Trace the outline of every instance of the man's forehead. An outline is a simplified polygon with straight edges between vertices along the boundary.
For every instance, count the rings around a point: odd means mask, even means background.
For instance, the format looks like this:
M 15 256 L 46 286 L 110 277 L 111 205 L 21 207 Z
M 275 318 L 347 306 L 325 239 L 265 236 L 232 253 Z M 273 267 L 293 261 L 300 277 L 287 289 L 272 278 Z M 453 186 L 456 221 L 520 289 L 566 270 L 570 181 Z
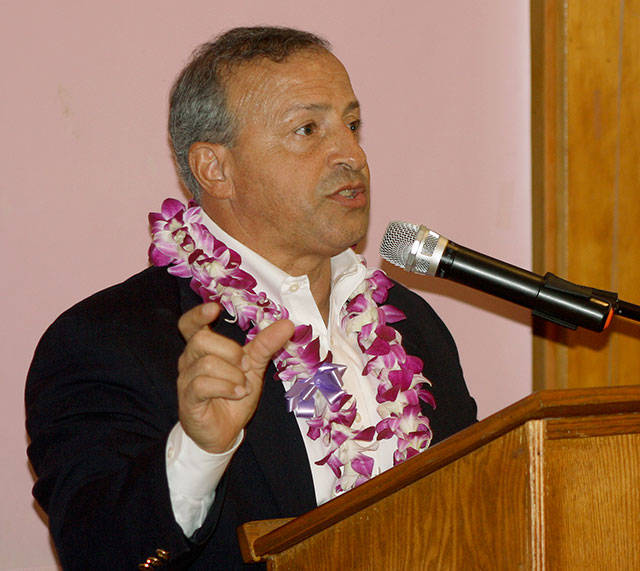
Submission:
M 346 99 L 344 106 L 351 110 L 359 106 L 352 89 L 348 74 L 339 60 L 327 50 L 304 50 L 293 54 L 281 62 L 277 62 L 264 58 L 253 60 L 235 68 L 227 79 L 227 93 L 229 106 L 237 110 L 251 102 L 268 104 L 272 106 L 277 103 L 281 111 L 287 113 L 305 109 L 322 111 L 330 106 L 333 96 L 339 95 Z

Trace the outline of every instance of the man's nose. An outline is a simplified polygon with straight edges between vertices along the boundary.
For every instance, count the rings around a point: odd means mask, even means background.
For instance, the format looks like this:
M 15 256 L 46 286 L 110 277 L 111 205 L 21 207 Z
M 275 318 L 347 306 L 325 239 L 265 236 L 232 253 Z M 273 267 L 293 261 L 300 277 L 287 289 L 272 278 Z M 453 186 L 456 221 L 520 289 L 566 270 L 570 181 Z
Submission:
M 345 125 L 343 128 L 338 129 L 333 138 L 333 143 L 331 151 L 329 155 L 329 162 L 331 167 L 340 166 L 344 166 L 354 171 L 360 171 L 366 167 L 367 163 L 366 155 L 359 143 L 358 136 L 350 127 Z

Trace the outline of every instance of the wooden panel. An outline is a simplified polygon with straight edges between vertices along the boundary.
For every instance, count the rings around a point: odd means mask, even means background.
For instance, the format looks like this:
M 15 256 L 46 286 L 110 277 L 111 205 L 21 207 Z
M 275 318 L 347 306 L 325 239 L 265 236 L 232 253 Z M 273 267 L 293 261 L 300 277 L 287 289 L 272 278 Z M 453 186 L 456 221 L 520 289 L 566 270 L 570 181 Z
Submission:
M 273 569 L 338 569 L 361 570 L 477 569 L 508 570 L 531 567 L 530 556 L 531 541 L 528 439 L 526 427 L 520 427 L 417 482 L 410 487 L 397 492 L 304 541 L 278 557 Z M 349 545 L 366 545 L 367 560 Z M 418 525 L 406 526 L 407 521 L 422 522 Z M 413 530 L 412 535 L 406 536 L 406 529 Z
M 640 434 L 586 438 L 570 438 L 546 441 L 544 454 L 545 460 L 545 481 L 546 561 L 548 569 L 601 569 L 632 570 L 640 569 L 640 517 Z
M 623 300 L 640 303 L 640 147 L 640 0 L 604 0 L 597 2 L 585 0 L 533 0 L 532 7 L 533 163 L 535 269 L 540 272 L 551 271 L 578 283 L 618 292 Z M 617 317 L 610 331 L 600 334 L 584 331 L 572 332 L 537 322 L 534 343 L 534 388 L 547 388 L 634 384 L 640 382 L 640 325 Z
M 566 35 L 565 16 L 566 2 L 562 0 L 531 0 L 531 11 L 532 79 L 531 83 L 532 105 L 532 197 L 533 269 L 541 274 L 550 271 L 565 277 L 567 272 L 566 249 L 567 160 L 565 119 L 566 113 L 566 62 L 565 51 Z M 567 388 L 567 348 L 564 342 L 565 331 L 541 319 L 533 319 L 533 390 Z
M 612 269 L 611 260 L 615 221 L 616 152 L 618 136 L 617 105 L 620 22 L 620 0 L 590 2 L 571 0 L 568 5 L 567 18 L 567 45 L 568 49 L 567 74 L 568 205 L 567 222 L 567 279 L 603 289 L 612 289 Z M 567 335 L 569 345 L 568 374 L 568 386 L 592 386 L 611 383 L 608 337 L 586 331 L 580 331 Z
M 640 96 L 640 0 L 626 0 L 624 6 L 624 18 L 622 32 L 622 47 L 619 114 L 620 135 L 619 142 L 619 176 L 617 194 L 618 231 L 615 237 L 615 269 L 614 282 L 623 299 L 640 304 Z M 635 323 L 618 322 L 611 354 L 614 380 L 619 384 L 640 384 L 640 333 Z

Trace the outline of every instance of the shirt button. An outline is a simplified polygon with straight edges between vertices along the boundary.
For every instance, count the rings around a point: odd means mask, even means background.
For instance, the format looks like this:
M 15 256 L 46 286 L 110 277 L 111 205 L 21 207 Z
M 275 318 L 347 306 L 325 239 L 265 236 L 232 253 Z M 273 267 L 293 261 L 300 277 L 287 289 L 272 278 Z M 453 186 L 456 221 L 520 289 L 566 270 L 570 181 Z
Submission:
M 355 421 L 358 422 L 362 421 L 361 420 L 361 416 L 358 412 L 355 417 Z
M 169 459 L 173 458 L 175 451 L 174 447 L 173 446 L 169 446 L 167 450 L 167 458 Z
M 295 292 L 299 289 L 299 285 L 295 283 L 288 287 L 290 292 Z

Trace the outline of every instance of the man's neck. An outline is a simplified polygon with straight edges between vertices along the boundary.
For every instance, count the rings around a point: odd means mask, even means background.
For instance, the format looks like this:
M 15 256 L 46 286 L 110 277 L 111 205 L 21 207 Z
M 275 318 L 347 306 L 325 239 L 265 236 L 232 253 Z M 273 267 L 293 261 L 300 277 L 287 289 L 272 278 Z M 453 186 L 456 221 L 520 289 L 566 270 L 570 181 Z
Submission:
M 309 282 L 310 290 L 324 321 L 328 323 L 330 307 L 331 281 L 332 274 L 331 267 L 331 257 L 315 255 L 301 256 L 287 256 L 279 248 L 271 251 L 261 250 L 260 244 L 254 244 L 252 250 L 291 276 L 307 275 Z
M 306 275 L 308 277 L 310 290 L 325 324 L 328 323 L 330 308 L 331 282 L 332 273 L 331 266 L 331 258 L 326 257 L 314 259 L 308 259 L 298 258 L 292 263 L 288 263 L 286 259 L 269 257 L 260 254 L 289 275 L 294 276 Z
M 331 260 L 327 259 L 325 264 L 317 268 L 317 276 L 312 276 L 309 272 L 307 275 L 309 279 L 311 292 L 320 313 L 325 323 L 328 324 L 330 308 L 331 280 Z
M 329 319 L 332 271 L 330 256 L 310 255 L 287 256 L 282 249 L 276 248 L 269 250 L 264 250 L 262 241 L 255 244 L 248 244 L 240 238 L 235 235 L 218 222 L 214 222 L 216 226 L 243 246 L 251 250 L 290 276 L 296 276 L 307 275 L 311 294 L 326 325 Z M 212 222 L 213 218 L 207 214 Z

